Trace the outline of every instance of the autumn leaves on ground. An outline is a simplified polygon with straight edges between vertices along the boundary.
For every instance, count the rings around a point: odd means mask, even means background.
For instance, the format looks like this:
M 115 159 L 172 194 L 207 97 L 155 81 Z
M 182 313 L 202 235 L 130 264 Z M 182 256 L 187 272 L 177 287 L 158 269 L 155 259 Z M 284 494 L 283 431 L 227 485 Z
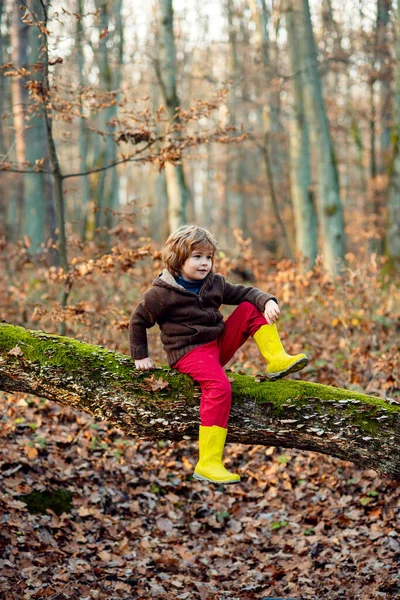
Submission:
M 294 450 L 229 445 L 226 454 L 228 467 L 241 473 L 242 484 L 226 488 L 191 481 L 197 454 L 196 443 L 151 442 L 130 438 L 105 423 L 96 423 L 86 415 L 32 396 L 1 394 L 0 467 L 0 598 L 7 600 L 54 598 L 64 599 L 260 599 L 264 598 L 345 599 L 400 598 L 400 495 L 397 484 L 333 458 Z M 361 261 L 349 255 L 347 272 L 337 280 L 325 275 L 319 265 L 309 274 L 290 262 L 266 263 L 256 259 L 249 244 L 237 237 L 237 246 L 230 256 L 220 255 L 216 267 L 232 281 L 248 282 L 278 295 L 283 313 L 279 325 L 286 348 L 292 352 L 307 351 L 311 364 L 295 377 L 400 400 L 399 341 L 399 279 L 385 274 L 385 265 L 372 259 Z M 160 268 L 158 249 L 144 238 L 135 244 L 120 231 L 110 255 L 90 244 L 72 249 L 74 269 L 67 283 L 70 292 L 65 310 L 58 305 L 63 284 L 55 268 L 48 268 L 44 262 L 30 260 L 25 247 L 1 247 L 0 317 L 7 322 L 58 333 L 65 319 L 67 335 L 128 353 L 127 326 L 132 307 Z M 251 341 L 236 356 L 230 368 L 252 374 L 262 372 L 263 365 Z M 149 332 L 154 360 L 165 362 L 156 330 Z

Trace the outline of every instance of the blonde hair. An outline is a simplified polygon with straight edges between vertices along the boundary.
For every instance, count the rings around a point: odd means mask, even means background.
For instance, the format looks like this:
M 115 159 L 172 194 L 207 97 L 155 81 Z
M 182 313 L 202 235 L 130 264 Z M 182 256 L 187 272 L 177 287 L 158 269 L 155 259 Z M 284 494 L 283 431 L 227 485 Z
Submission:
M 183 265 L 195 248 L 200 249 L 209 249 L 213 256 L 217 250 L 218 246 L 217 242 L 211 233 L 207 230 L 201 227 L 194 225 L 186 225 L 180 227 L 173 233 L 169 237 L 166 242 L 162 255 L 166 267 L 175 278 L 180 274 Z

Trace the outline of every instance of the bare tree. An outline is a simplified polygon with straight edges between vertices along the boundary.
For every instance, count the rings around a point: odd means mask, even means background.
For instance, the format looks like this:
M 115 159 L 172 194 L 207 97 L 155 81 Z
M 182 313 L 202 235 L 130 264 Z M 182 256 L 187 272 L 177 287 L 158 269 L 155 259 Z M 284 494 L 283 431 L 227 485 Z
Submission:
M 390 180 L 388 194 L 388 220 L 386 240 L 387 253 L 391 262 L 392 266 L 400 264 L 400 3 L 398 3 L 396 15 L 396 56 L 395 79 L 394 110 L 394 119 L 392 135 L 393 142 L 391 167 L 390 170 Z
M 280 91 L 274 82 L 276 75 L 276 68 L 272 55 L 271 41 L 269 33 L 270 13 L 265 0 L 260 3 L 256 0 L 248 0 L 256 28 L 258 44 L 257 50 L 260 53 L 263 77 L 261 79 L 263 87 L 262 94 L 263 99 L 260 118 L 261 124 L 261 136 L 262 140 L 259 146 L 264 164 L 271 207 L 282 235 L 286 255 L 293 259 L 293 251 L 286 225 L 282 217 L 282 207 L 278 199 L 277 182 L 282 182 L 284 178 L 284 158 L 279 142 L 275 139 L 283 133 L 284 129 L 282 124 Z
M 107 107 L 101 113 L 101 128 L 105 133 L 105 140 L 102 152 L 102 161 L 106 164 L 114 164 L 117 158 L 117 147 L 113 136 L 114 122 L 117 117 L 118 109 L 119 90 L 121 86 L 122 76 L 123 52 L 122 0 L 114 0 L 110 2 L 102 0 L 99 6 L 100 10 L 99 35 L 100 40 L 98 61 L 99 65 L 99 82 L 113 98 L 109 102 Z M 102 171 L 99 176 L 99 182 L 97 187 L 96 202 L 98 210 L 96 214 L 96 227 L 112 226 L 112 213 L 119 208 L 119 179 L 116 169 Z M 112 45 L 110 48 L 108 42 L 110 34 L 107 32 L 113 23 Z
M 85 32 L 82 24 L 82 20 L 84 16 L 84 4 L 83 0 L 77 0 L 76 37 L 77 61 L 79 82 L 81 91 L 80 104 L 79 135 L 79 157 L 81 169 L 84 173 L 88 171 L 88 154 L 89 150 L 88 137 L 83 111 L 83 104 L 82 91 L 87 81 L 85 70 L 85 61 L 84 52 Z M 89 204 L 91 195 L 90 188 L 90 182 L 87 174 L 82 177 L 82 191 L 81 214 L 82 223 L 81 228 L 81 239 L 85 242 L 87 230 Z
M 180 102 L 177 89 L 177 73 L 174 28 L 174 21 L 173 0 L 159 0 L 160 18 L 159 37 L 158 35 L 160 60 L 155 60 L 156 73 L 162 92 L 168 115 L 170 119 L 172 129 L 176 129 L 177 137 L 179 137 L 179 114 Z M 178 141 L 176 145 L 178 154 L 174 164 L 169 161 L 165 162 L 165 170 L 168 198 L 168 218 L 170 231 L 175 230 L 186 222 L 186 212 L 190 197 L 189 191 L 186 182 L 182 159 L 181 160 L 179 149 Z
M 46 130 L 44 117 L 45 109 L 42 100 L 43 78 L 44 70 L 40 66 L 47 63 L 47 54 L 45 49 L 43 53 L 43 35 L 40 30 L 46 19 L 44 12 L 46 8 L 44 3 L 39 0 L 31 0 L 30 4 L 26 3 L 27 11 L 22 19 L 29 24 L 28 30 L 29 40 L 29 101 L 27 114 L 28 120 L 25 124 L 25 143 L 26 151 L 24 160 L 32 164 L 44 164 L 48 158 L 46 143 Z M 23 232 L 31 241 L 31 251 L 39 251 L 45 239 L 45 232 L 44 227 L 46 218 L 45 187 L 45 177 L 43 173 L 38 174 L 26 172 L 24 176 L 24 197 Z M 18 135 L 21 145 L 21 152 L 23 152 L 23 133 L 19 130 Z M 21 16 L 24 14 L 19 11 Z
M 390 144 L 390 123 L 391 117 L 390 112 L 391 86 L 389 76 L 391 68 L 391 59 L 387 43 L 389 22 L 389 13 L 391 0 L 377 0 L 376 7 L 376 19 L 371 70 L 369 79 L 370 93 L 370 182 L 371 210 L 378 221 L 383 209 L 384 195 L 379 184 L 379 177 L 385 172 Z M 370 241 L 371 250 L 383 254 L 384 240 L 379 230 L 376 238 Z
M 13 114 L 15 137 L 15 154 L 18 163 L 23 164 L 25 160 L 25 136 L 26 122 L 25 122 L 28 94 L 21 78 L 17 76 L 11 78 L 11 93 L 13 108 Z M 28 38 L 30 29 L 27 23 L 21 19 L 22 13 L 19 4 L 15 3 L 12 9 L 11 38 L 13 64 L 19 69 L 26 68 L 27 64 Z M 20 176 L 16 180 L 15 191 L 10 201 L 10 207 L 13 214 L 9 222 L 8 232 L 10 239 L 15 239 L 21 235 L 21 231 L 24 197 L 24 178 Z
M 301 65 L 297 49 L 299 43 L 292 10 L 286 10 L 286 22 L 291 69 L 293 76 L 292 84 L 293 96 L 292 112 L 290 122 L 290 173 L 291 197 L 293 205 L 295 221 L 296 248 L 308 261 L 309 267 L 313 268 L 318 252 L 318 223 L 313 191 L 310 158 L 311 150 L 310 146 L 309 129 L 306 117 L 303 90 L 301 82 Z
M 298 53 L 305 112 L 310 135 L 313 156 L 316 166 L 316 176 L 318 183 L 318 211 L 322 242 L 324 262 L 327 269 L 332 273 L 336 273 L 345 256 L 345 238 L 343 213 L 340 195 L 338 172 L 324 101 L 320 74 L 318 68 L 317 51 L 312 26 L 308 0 L 290 0 L 288 10 L 293 11 L 293 22 L 296 32 L 297 47 L 293 50 Z
M 245 199 L 243 193 L 243 183 L 245 166 L 244 159 L 240 154 L 240 150 L 235 146 L 228 145 L 226 149 L 224 205 L 223 216 L 225 235 L 229 239 L 229 231 L 237 227 L 241 229 L 246 236 L 247 234 L 247 226 L 245 206 Z M 227 0 L 226 6 L 229 46 L 229 73 L 228 77 L 232 81 L 230 90 L 228 107 L 229 111 L 228 124 L 229 127 L 236 127 L 238 123 L 240 110 L 239 96 L 243 97 L 243 93 L 239 94 L 239 89 L 242 84 L 241 69 L 237 44 L 236 18 L 237 19 L 234 0 Z

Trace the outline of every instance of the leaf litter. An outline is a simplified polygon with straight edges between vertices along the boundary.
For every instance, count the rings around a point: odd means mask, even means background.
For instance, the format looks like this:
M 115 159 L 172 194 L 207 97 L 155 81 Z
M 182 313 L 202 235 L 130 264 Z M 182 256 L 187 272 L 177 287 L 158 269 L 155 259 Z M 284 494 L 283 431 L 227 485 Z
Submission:
M 0 432 L 0 597 L 5 600 L 76 599 L 229 599 L 300 598 L 309 600 L 370 599 L 400 599 L 400 497 L 398 484 L 331 457 L 295 450 L 259 446 L 227 445 L 226 467 L 241 473 L 242 483 L 226 488 L 193 481 L 191 475 L 198 456 L 196 442 L 143 441 L 131 438 L 106 423 L 96 423 L 83 413 L 22 394 L 0 394 L 1 427 Z M 400 387 L 399 355 L 396 340 L 400 326 L 398 285 L 390 281 L 385 290 L 375 263 L 359 265 L 349 256 L 349 281 L 333 282 L 318 264 L 312 272 L 302 273 L 288 261 L 266 266 L 246 249 L 245 260 L 220 258 L 217 270 L 234 281 L 233 273 L 244 266 L 252 270 L 258 287 L 274 292 L 282 300 L 281 330 L 284 344 L 291 353 L 307 350 L 311 364 L 295 377 L 368 393 L 399 402 Z M 28 273 L 29 257 L 22 247 L 7 254 L 14 281 L 0 285 L 0 300 L 6 320 L 57 333 L 60 320 L 67 320 L 67 335 L 127 353 L 127 329 L 130 310 L 160 267 L 159 250 L 134 248 L 127 251 L 123 231 L 111 255 L 92 261 L 93 247 L 84 248 L 86 259 L 75 248 L 77 268 L 72 275 L 77 303 L 63 309 L 57 302 L 56 286 L 65 285 L 53 269 L 35 267 L 36 299 L 32 302 Z M 57 514 L 49 507 L 32 515 L 21 498 L 33 493 L 50 494 L 62 490 L 72 494 L 72 506 Z M 264 367 L 253 344 L 245 344 L 228 367 L 263 378 Z M 155 362 L 166 362 L 155 329 L 149 336 Z M 163 380 L 150 375 L 146 384 L 163 390 Z M 17 358 L 24 352 L 16 346 L 12 351 Z M 43 296 L 46 305 L 36 301 Z

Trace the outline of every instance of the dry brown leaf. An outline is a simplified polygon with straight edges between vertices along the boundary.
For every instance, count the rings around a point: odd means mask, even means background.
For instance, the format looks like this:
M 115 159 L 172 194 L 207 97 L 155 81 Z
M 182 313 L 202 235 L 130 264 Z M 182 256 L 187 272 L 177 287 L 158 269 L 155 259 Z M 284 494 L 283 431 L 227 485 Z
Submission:
M 181 460 L 182 460 L 182 464 L 185 470 L 191 471 L 193 470 L 193 466 L 192 465 L 189 461 L 184 455 Z
M 17 356 L 21 356 L 23 355 L 23 351 L 21 349 L 17 344 L 15 347 L 11 349 L 8 353 L 10 355 Z
M 166 532 L 170 532 L 173 530 L 174 526 L 171 520 L 170 519 L 161 517 L 162 518 L 157 519 L 156 524 L 158 528 L 162 531 Z
M 34 460 L 38 455 L 38 450 L 34 447 L 28 446 L 24 446 L 24 450 L 29 460 Z
M 97 554 L 102 561 L 106 562 L 110 562 L 112 554 L 104 550 L 97 553 Z
M 169 383 L 160 377 L 158 380 L 154 374 L 152 376 L 145 379 L 144 380 L 145 382 L 149 384 L 150 388 L 153 392 L 163 389 L 169 386 Z

